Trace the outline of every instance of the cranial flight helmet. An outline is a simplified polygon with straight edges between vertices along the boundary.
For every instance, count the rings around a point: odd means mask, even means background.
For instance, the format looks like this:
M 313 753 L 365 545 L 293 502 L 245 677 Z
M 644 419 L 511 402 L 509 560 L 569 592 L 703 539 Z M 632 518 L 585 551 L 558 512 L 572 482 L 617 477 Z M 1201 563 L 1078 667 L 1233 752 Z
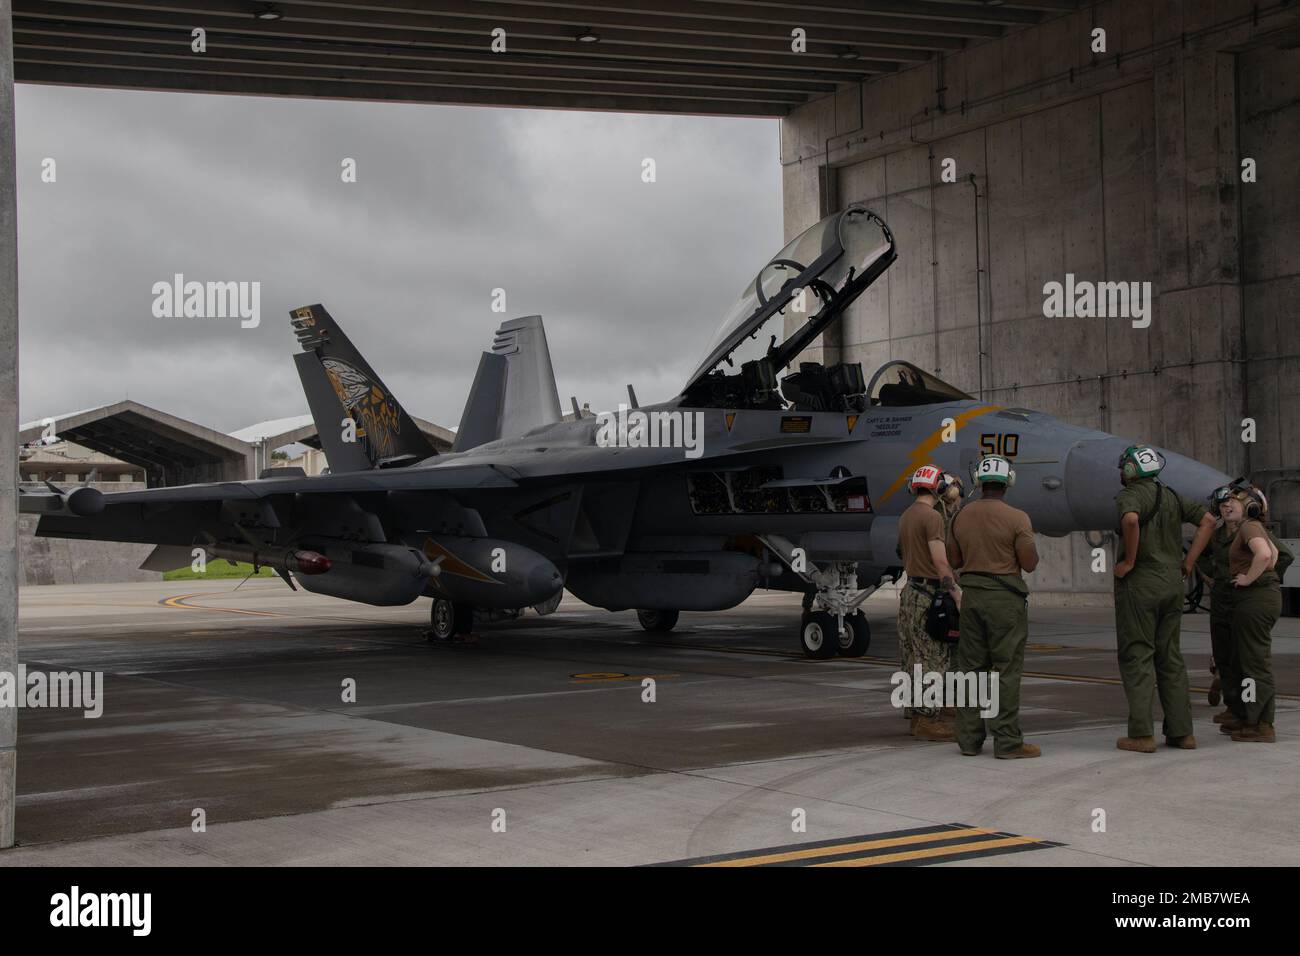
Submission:
M 1165 466 L 1166 462 L 1162 455 L 1150 446 L 1142 445 L 1132 445 L 1125 449 L 1120 458 L 1117 466 L 1121 471 L 1122 477 L 1125 482 L 1137 479 L 1157 476 Z
M 974 479 L 978 484 L 991 483 L 1002 483 L 1008 488 L 1013 487 L 1015 482 L 1015 473 L 1008 458 L 1001 455 L 987 455 L 980 459 L 974 470 Z
M 909 479 L 908 485 L 909 491 L 914 495 L 924 491 L 937 495 L 942 495 L 947 489 L 946 475 L 935 464 L 926 464 L 916 470 Z

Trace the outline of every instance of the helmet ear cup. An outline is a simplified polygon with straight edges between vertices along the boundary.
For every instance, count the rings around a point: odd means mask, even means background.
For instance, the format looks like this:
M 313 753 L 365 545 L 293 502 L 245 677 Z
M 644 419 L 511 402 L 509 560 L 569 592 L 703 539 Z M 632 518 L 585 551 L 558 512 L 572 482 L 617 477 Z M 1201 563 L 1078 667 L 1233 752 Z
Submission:
M 1249 492 L 1247 500 L 1244 503 L 1244 512 L 1246 517 L 1252 519 L 1256 519 L 1260 517 L 1263 512 L 1263 505 L 1256 492 Z
M 1008 479 L 1006 485 L 1008 490 L 1014 487 L 1016 480 L 1016 473 L 1014 469 L 1009 469 L 1008 474 Z

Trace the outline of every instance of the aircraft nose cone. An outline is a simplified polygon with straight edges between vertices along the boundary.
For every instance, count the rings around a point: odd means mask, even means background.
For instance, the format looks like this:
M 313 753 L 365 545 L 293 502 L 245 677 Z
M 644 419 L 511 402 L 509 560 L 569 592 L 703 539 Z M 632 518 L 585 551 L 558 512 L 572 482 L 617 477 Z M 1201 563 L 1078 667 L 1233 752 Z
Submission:
M 1066 486 L 1069 509 L 1079 527 L 1091 530 L 1113 530 L 1118 523 L 1114 498 L 1122 488 L 1118 464 L 1121 453 L 1134 442 L 1125 438 L 1107 437 L 1077 442 L 1071 449 L 1066 460 Z M 1166 465 L 1160 475 L 1160 481 L 1186 498 L 1202 502 L 1213 489 L 1227 483 L 1231 478 L 1218 470 L 1188 457 L 1162 449 L 1157 449 L 1165 457 Z
M 530 570 L 527 576 L 527 591 L 530 603 L 536 603 L 544 600 L 554 595 L 563 585 L 563 579 L 556 567 L 549 561 L 543 559 L 537 566 Z

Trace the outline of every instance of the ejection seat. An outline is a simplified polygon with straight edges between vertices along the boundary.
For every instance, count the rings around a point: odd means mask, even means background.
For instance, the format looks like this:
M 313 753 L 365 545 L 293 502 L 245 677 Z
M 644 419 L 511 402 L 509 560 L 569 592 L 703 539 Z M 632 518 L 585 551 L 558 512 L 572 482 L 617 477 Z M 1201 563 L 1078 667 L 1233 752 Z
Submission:
M 866 404 L 864 378 L 860 363 L 842 363 L 827 367 L 815 362 L 801 362 L 797 373 L 787 375 L 781 385 L 782 395 L 799 411 L 862 411 Z

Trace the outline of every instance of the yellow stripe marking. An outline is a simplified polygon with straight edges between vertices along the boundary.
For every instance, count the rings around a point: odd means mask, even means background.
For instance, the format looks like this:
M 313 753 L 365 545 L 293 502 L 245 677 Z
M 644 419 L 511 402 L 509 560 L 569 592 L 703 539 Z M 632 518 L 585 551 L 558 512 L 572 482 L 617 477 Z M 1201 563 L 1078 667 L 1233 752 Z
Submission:
M 899 853 L 848 860 L 829 861 L 810 865 L 817 867 L 858 867 L 882 865 L 887 863 L 938 857 L 960 853 L 1003 847 L 1038 844 L 1043 841 L 1028 837 L 1009 837 L 994 840 L 963 844 L 947 847 L 928 848 Z
M 893 483 L 878 499 L 881 503 L 887 500 L 901 488 L 905 486 L 907 481 L 917 468 L 927 463 L 932 452 L 940 446 L 945 426 L 940 425 L 934 432 L 912 450 L 909 457 L 909 464 L 898 476 Z M 966 410 L 955 417 L 954 435 L 973 419 L 984 414 L 1001 410 L 1001 406 L 989 405 Z
M 213 607 L 194 605 L 183 603 L 187 599 L 203 595 L 205 591 L 171 597 L 159 602 L 164 606 L 172 608 L 221 612 L 258 616 L 280 617 L 287 616 L 274 612 L 218 607 Z
M 739 867 L 817 858 L 867 850 L 981 835 L 998 832 L 982 828 L 965 828 L 852 843 L 775 853 L 752 857 L 698 864 L 699 867 Z

